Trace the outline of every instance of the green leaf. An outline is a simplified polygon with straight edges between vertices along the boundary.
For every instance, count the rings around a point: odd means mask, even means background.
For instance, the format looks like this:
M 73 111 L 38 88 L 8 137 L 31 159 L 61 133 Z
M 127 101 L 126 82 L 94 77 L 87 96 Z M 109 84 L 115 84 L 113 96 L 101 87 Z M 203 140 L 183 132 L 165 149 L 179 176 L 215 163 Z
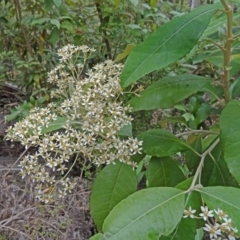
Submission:
M 176 186 L 179 182 L 185 181 L 185 177 L 179 166 L 179 162 L 176 161 L 169 157 L 161 158 L 154 157 L 149 162 L 146 174 L 147 179 L 148 183 L 148 187 L 164 187 L 162 186 L 168 187 L 172 187 Z
M 118 160 L 115 165 L 111 164 L 107 165 L 97 176 L 95 180 L 93 185 L 92 192 L 90 200 L 90 206 L 91 214 L 98 229 L 101 230 L 103 222 L 108 215 L 111 210 L 122 200 L 127 197 L 131 194 L 137 191 L 137 177 L 135 172 L 133 171 L 131 166 L 121 163 Z
M 188 97 L 202 89 L 205 85 L 212 81 L 211 79 L 194 75 L 190 75 L 184 74 L 186 75 L 171 76 L 167 76 L 149 86 L 148 88 L 141 93 L 140 97 L 135 97 L 129 101 L 130 105 L 133 107 L 133 111 L 143 110 L 147 110 L 160 108 L 165 109 L 172 107 L 184 99 Z
M 224 12 L 223 13 L 219 15 L 215 18 L 213 18 L 209 24 L 208 28 L 207 28 L 202 37 L 205 38 L 207 37 L 213 39 L 219 39 L 218 29 L 226 24 L 226 16 Z M 233 14 L 233 20 L 235 21 L 239 19 L 240 17 L 240 12 L 238 12 Z
M 113 209 L 104 222 L 103 226 L 103 230 L 106 240 L 121 240 L 125 239 L 140 240 L 144 240 L 149 239 L 149 236 L 154 236 L 169 235 L 177 225 L 181 219 L 184 208 L 184 194 L 180 189 L 160 187 L 162 188 L 151 188 L 142 190 L 131 195 L 122 201 Z
M 222 51 L 221 50 L 217 50 L 212 52 L 203 59 L 208 62 L 209 62 L 218 67 L 223 68 L 222 53 Z M 234 76 L 239 72 L 240 64 L 239 62 L 240 58 L 239 50 L 238 49 L 234 49 L 232 53 L 232 60 L 230 64 L 230 76 Z
M 130 0 L 130 1 L 134 6 L 135 7 L 139 4 L 139 0 Z
M 118 8 L 119 4 L 120 4 L 121 0 L 114 0 L 115 8 Z
M 220 144 L 218 144 L 213 150 L 210 157 L 209 155 L 205 158 L 203 171 L 201 177 L 201 184 L 204 186 L 226 186 L 239 187 L 238 183 L 236 182 L 230 173 L 227 166 L 226 162 L 224 161 L 222 149 Z
M 49 43 L 50 41 L 53 45 L 56 44 L 59 39 L 60 35 L 60 30 L 56 27 L 54 27 L 51 33 L 49 39 Z
M 233 82 L 230 88 L 231 97 L 234 98 L 239 97 L 240 95 L 240 78 L 239 78 Z
M 176 137 L 168 131 L 160 129 L 154 129 L 142 133 L 138 136 L 139 140 L 143 140 L 143 149 L 146 154 L 153 156 L 161 157 L 168 156 L 175 154 L 178 152 L 183 151 L 189 149 L 193 149 L 182 140 Z
M 52 9 L 53 5 L 54 5 L 53 0 L 44 0 L 44 7 L 45 11 L 50 11 Z
M 101 233 L 99 233 L 95 235 L 88 240 L 104 240 L 103 234 Z
M 131 137 L 132 135 L 132 124 L 129 124 L 124 126 L 119 130 L 118 135 L 122 136 L 126 136 Z
M 135 45 L 136 44 L 130 43 L 132 44 L 128 44 L 126 48 L 123 52 L 123 53 L 118 54 L 115 60 L 113 61 L 117 62 L 123 59 L 128 56 L 133 49 L 134 49 Z
M 157 30 L 141 44 L 135 47 L 129 56 L 125 64 L 121 78 L 121 84 L 124 88 L 148 73 L 152 72 L 152 71 L 161 69 L 173 63 L 187 54 L 194 46 L 207 27 L 212 16 L 221 5 L 219 4 L 213 4 L 211 5 L 207 5 L 197 8 L 189 13 L 174 19 Z
M 197 223 L 197 219 L 187 218 L 182 218 L 175 230 L 168 236 L 163 236 L 159 239 L 162 240 L 179 240 L 194 239 L 194 238 L 196 234 Z M 196 210 L 200 208 L 201 204 L 201 196 L 199 193 L 195 192 L 190 192 L 186 194 L 185 210 L 186 209 L 188 209 L 191 205 L 191 208 Z M 198 213 L 197 211 L 195 215 L 199 214 Z
M 229 169 L 230 173 L 234 176 L 238 183 L 240 183 L 240 173 L 239 175 L 240 169 L 240 126 L 239 122 L 240 116 L 240 102 L 236 100 L 231 100 L 223 110 L 221 115 L 220 118 L 220 131 L 221 129 L 220 138 L 221 142 L 225 160 Z
M 59 29 L 60 29 L 60 23 L 58 19 L 52 19 L 51 18 L 50 23 L 54 25 Z
M 233 221 L 234 226 L 240 229 L 240 200 L 239 202 L 240 196 L 240 189 L 235 188 L 231 187 L 222 187 L 218 186 L 220 187 L 206 187 L 201 189 L 195 190 L 199 192 L 200 192 L 202 196 L 204 201 L 210 209 L 217 209 L 219 208 L 225 212 L 227 212 L 228 215 Z
M 62 4 L 62 0 L 53 0 L 54 4 L 59 8 Z
M 57 117 L 57 119 L 50 123 L 48 127 L 44 127 L 42 130 L 43 135 L 44 134 L 55 131 L 56 130 L 58 130 L 64 127 L 61 127 L 66 123 L 67 119 L 66 117 Z
M 204 233 L 203 228 L 199 228 L 201 229 L 197 229 L 196 232 L 195 240 L 202 240 L 203 238 Z
M 45 23 L 49 21 L 49 18 L 43 17 L 45 18 L 34 19 L 36 20 L 31 21 L 31 25 L 43 25 L 41 24 Z

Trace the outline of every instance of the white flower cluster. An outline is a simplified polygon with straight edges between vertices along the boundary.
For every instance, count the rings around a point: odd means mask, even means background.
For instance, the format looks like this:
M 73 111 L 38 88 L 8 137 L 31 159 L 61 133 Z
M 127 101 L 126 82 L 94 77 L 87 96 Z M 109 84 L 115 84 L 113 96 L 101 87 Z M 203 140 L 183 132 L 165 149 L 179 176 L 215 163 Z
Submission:
M 67 177 L 66 171 L 70 170 L 66 167 L 66 163 L 74 156 L 75 160 L 79 159 L 87 159 L 96 165 L 113 163 L 116 159 L 135 167 L 135 163 L 130 160 L 131 156 L 141 151 L 141 142 L 134 138 L 120 138 L 118 134 L 123 127 L 130 124 L 133 119 L 126 114 L 132 109 L 128 106 L 123 107 L 119 97 L 122 93 L 119 77 L 123 66 L 110 61 L 106 61 L 96 65 L 90 70 L 83 74 L 84 65 L 79 63 L 80 53 L 82 52 L 84 63 L 89 56 L 94 50 L 84 46 L 80 47 L 76 47 L 72 45 L 68 45 L 58 51 L 61 63 L 48 74 L 48 81 L 52 84 L 56 86 L 56 90 L 51 92 L 51 97 L 55 99 L 55 103 L 51 103 L 45 108 L 36 108 L 31 111 L 29 116 L 15 124 L 13 128 L 8 129 L 8 139 L 15 141 L 19 141 L 27 147 L 34 146 L 38 148 L 37 152 L 33 155 L 29 155 L 24 157 L 20 164 L 22 168 L 21 173 L 23 177 L 29 175 L 33 181 L 37 182 L 37 195 L 39 199 L 48 202 L 54 195 L 63 196 L 73 189 L 74 186 Z M 63 122 L 61 131 L 50 131 L 51 127 L 59 123 L 59 121 Z M 59 179 L 59 173 L 65 174 L 63 178 Z
M 217 240 L 236 240 L 238 236 L 237 235 L 238 229 L 233 226 L 232 219 L 227 217 L 229 216 L 228 215 L 220 209 L 214 210 L 209 210 L 207 206 L 201 206 L 201 212 L 198 217 L 194 215 L 197 211 L 193 209 L 192 210 L 191 205 L 188 209 L 184 210 L 184 214 L 183 218 L 188 218 L 186 217 L 195 218 L 200 218 L 207 222 L 203 228 L 204 231 L 205 229 L 205 232 L 209 233 L 210 239 Z M 209 218 L 211 218 L 211 221 L 209 221 Z

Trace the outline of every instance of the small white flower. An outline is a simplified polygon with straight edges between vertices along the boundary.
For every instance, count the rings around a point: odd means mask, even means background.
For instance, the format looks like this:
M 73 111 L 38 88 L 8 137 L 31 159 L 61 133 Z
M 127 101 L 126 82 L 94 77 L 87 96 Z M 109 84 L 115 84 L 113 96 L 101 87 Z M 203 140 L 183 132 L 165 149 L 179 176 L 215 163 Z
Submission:
M 195 218 L 194 213 L 197 211 L 193 209 L 192 210 L 191 205 L 188 209 L 184 210 L 184 214 L 183 218 L 188 218 L 186 217 L 194 218 L 194 216 Z
M 216 210 L 214 210 L 215 212 L 218 216 L 221 221 L 222 219 L 228 217 L 228 215 L 220 209 L 219 208 Z
M 213 211 L 211 211 L 213 210 L 209 211 L 207 206 L 203 207 L 205 206 L 201 206 L 201 209 L 202 213 L 198 215 L 203 218 L 205 222 L 209 217 L 213 217 L 214 215 L 213 216 Z
M 207 224 L 205 224 L 205 227 L 203 227 L 204 230 L 210 233 L 210 239 L 216 239 L 219 237 L 216 235 L 221 235 L 221 230 L 219 228 L 220 225 L 218 224 L 212 225 L 214 226 Z
M 224 222 L 225 223 L 220 224 L 229 231 L 231 231 L 232 225 L 232 219 L 230 218 L 223 218 Z

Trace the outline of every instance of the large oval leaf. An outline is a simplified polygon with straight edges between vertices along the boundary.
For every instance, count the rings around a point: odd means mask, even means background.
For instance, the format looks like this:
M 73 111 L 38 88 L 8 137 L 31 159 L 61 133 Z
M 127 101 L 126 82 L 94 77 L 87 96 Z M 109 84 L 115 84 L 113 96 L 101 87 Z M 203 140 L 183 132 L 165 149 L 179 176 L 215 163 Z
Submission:
M 183 151 L 189 149 L 193 149 L 182 140 L 174 136 L 174 135 L 167 131 L 162 129 L 154 129 L 142 133 L 137 137 L 141 140 L 143 140 L 143 149 L 145 153 L 152 156 L 163 157 L 172 155 L 177 153 L 178 152 Z
M 223 111 L 220 117 L 220 131 L 221 129 L 220 137 L 225 160 L 232 175 L 234 176 L 238 183 L 240 183 L 240 173 L 239 175 L 240 169 L 240 125 L 239 121 L 240 117 L 240 102 L 236 100 L 232 100 L 234 101 L 229 102 Z
M 233 221 L 234 226 L 240 229 L 240 200 L 239 202 L 240 196 L 240 189 L 231 187 L 204 187 L 206 188 L 199 189 L 196 191 L 200 192 L 204 200 L 210 209 L 217 209 L 219 208 L 225 212 L 227 212 L 229 216 Z
M 134 82 L 146 74 L 156 70 L 161 69 L 173 63 L 177 60 L 185 56 L 194 46 L 207 27 L 212 16 L 221 5 L 219 4 L 212 4 L 197 8 L 190 13 L 174 19 L 157 30 L 141 44 L 135 47 L 129 56 L 125 64 L 121 78 L 121 83 L 123 87 L 125 87 Z
M 165 109 L 173 107 L 176 104 L 186 98 L 202 89 L 205 85 L 212 81 L 211 79 L 194 75 L 184 74 L 186 75 L 171 76 L 167 76 L 149 86 L 148 88 L 141 93 L 140 97 L 135 97 L 129 102 L 134 111 L 143 110 L 147 110 L 160 108 Z
M 104 222 L 103 227 L 103 231 L 105 235 L 104 239 L 115 240 L 131 239 L 132 240 L 144 240 L 149 239 L 154 236 L 158 237 L 162 235 L 167 235 L 171 233 L 177 225 L 180 220 L 181 220 L 184 208 L 184 201 L 185 195 L 181 190 L 173 188 L 150 188 L 142 190 L 131 195 L 119 203 L 108 216 Z
M 96 178 L 93 185 L 90 203 L 91 214 L 98 229 L 98 230 L 102 230 L 102 225 L 104 220 L 112 209 L 115 206 L 122 200 L 137 190 L 137 178 L 136 174 L 132 169 L 132 167 L 126 164 L 117 161 L 115 165 L 111 164 L 106 166 L 99 174 Z

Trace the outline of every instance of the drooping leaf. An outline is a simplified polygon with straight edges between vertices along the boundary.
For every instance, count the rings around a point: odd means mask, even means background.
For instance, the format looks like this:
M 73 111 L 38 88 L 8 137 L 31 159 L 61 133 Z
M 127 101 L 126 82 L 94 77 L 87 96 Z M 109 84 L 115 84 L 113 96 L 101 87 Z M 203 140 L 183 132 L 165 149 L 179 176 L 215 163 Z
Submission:
M 152 156 L 163 157 L 172 155 L 177 153 L 178 152 L 183 151 L 189 149 L 193 149 L 182 140 L 176 137 L 168 131 L 160 129 L 154 129 L 142 133 L 138 136 L 139 140 L 143 140 L 143 151 L 147 154 Z
M 169 157 L 161 158 L 153 157 L 150 161 L 148 165 L 146 175 L 148 183 L 148 187 L 164 187 L 162 186 L 169 187 L 174 187 L 179 183 L 185 180 L 185 177 L 179 166 L 179 162 L 176 161 Z
M 54 25 L 59 29 L 60 29 L 60 23 L 58 19 L 52 19 L 51 18 L 50 23 Z
M 114 240 L 133 239 L 144 240 L 149 239 L 149 236 L 156 236 L 167 235 L 171 233 L 181 219 L 184 208 L 184 194 L 180 189 L 160 187 L 161 188 L 150 188 L 139 191 L 131 195 L 122 201 L 113 209 L 104 222 L 103 227 L 104 236 L 106 240 Z
M 93 185 L 92 192 L 90 200 L 90 206 L 91 214 L 98 229 L 98 230 L 102 230 L 102 225 L 104 220 L 112 209 L 122 200 L 131 194 L 137 191 L 137 178 L 136 174 L 132 169 L 132 167 L 126 164 L 117 161 L 115 165 L 111 164 L 106 166 L 99 174 L 96 178 Z
M 240 189 L 238 188 L 228 187 L 224 187 L 218 186 L 220 187 L 207 187 L 200 189 L 196 190 L 196 191 L 200 192 L 202 196 L 204 201 L 210 209 L 215 209 L 217 210 L 218 208 L 228 213 L 228 215 L 233 221 L 234 226 L 240 229 L 240 200 L 239 202 L 240 196 Z
M 184 74 L 186 75 L 171 76 L 167 76 L 149 86 L 148 88 L 141 93 L 140 97 L 135 97 L 131 99 L 129 103 L 133 107 L 133 111 L 143 110 L 147 110 L 160 108 L 165 109 L 172 107 L 184 99 L 188 97 L 202 89 L 205 85 L 212 81 L 211 79 L 194 75 Z
M 139 79 L 146 74 L 165 67 L 183 57 L 191 50 L 207 27 L 212 16 L 221 5 L 219 4 L 214 4 L 210 5 L 207 5 L 197 8 L 191 12 L 175 19 L 167 23 L 156 31 L 140 45 L 136 46 L 127 59 L 121 78 L 121 85 L 125 87 Z
M 240 169 L 240 126 L 239 122 L 240 116 L 240 102 L 236 100 L 231 100 L 227 105 L 222 112 L 221 116 L 220 117 L 220 128 L 221 132 L 220 134 L 220 138 L 222 145 L 223 155 L 224 153 L 224 158 L 226 162 L 230 172 L 234 177 L 236 179 L 239 184 L 240 182 L 240 173 L 239 175 Z
M 118 54 L 115 60 L 113 61 L 117 62 L 123 59 L 128 56 L 133 49 L 134 49 L 135 45 L 136 44 L 130 43 L 132 44 L 128 44 L 124 51 L 122 53 Z

